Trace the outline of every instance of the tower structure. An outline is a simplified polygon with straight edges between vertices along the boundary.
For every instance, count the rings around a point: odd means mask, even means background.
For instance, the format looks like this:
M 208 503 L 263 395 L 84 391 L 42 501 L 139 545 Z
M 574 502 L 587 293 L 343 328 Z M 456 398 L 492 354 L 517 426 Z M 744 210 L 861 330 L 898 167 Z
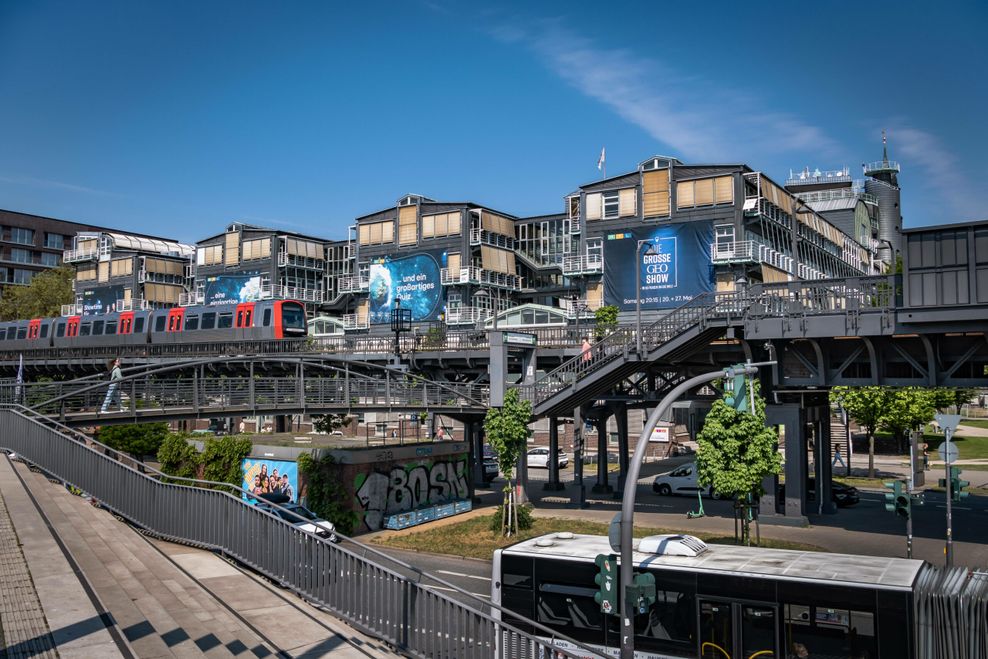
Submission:
M 900 252 L 902 220 L 900 202 L 900 188 L 898 182 L 900 167 L 898 162 L 889 160 L 888 156 L 886 131 L 882 131 L 883 150 L 883 160 L 863 165 L 865 178 L 865 191 L 878 199 L 878 245 L 876 245 L 880 259 L 894 265 L 896 256 Z

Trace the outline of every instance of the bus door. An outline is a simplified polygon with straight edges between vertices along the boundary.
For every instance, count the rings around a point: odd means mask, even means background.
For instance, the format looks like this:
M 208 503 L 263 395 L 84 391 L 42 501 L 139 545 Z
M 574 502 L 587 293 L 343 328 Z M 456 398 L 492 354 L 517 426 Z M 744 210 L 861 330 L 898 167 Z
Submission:
M 699 642 L 701 659 L 782 659 L 785 655 L 779 653 L 780 630 L 778 608 L 775 604 L 731 601 L 714 598 L 699 597 L 698 601 L 700 628 Z

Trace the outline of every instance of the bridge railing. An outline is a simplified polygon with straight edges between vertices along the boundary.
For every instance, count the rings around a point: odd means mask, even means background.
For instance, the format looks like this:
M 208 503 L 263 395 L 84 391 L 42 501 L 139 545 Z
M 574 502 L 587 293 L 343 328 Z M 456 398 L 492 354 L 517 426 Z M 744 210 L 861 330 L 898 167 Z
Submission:
M 885 275 L 870 277 L 856 277 L 836 279 L 759 284 L 751 287 L 748 293 L 749 315 L 754 318 L 767 317 L 782 317 L 796 315 L 828 315 L 844 313 L 884 313 L 898 308 L 902 302 L 901 275 Z
M 520 621 L 548 641 L 522 631 L 510 622 L 519 618 L 447 582 L 347 537 L 338 545 L 298 527 L 251 504 L 245 491 L 234 485 L 171 477 L 24 408 L 0 408 L 0 447 L 41 468 L 51 477 L 89 493 L 105 508 L 159 537 L 220 552 L 257 571 L 308 600 L 321 605 L 362 632 L 381 639 L 410 656 L 473 659 L 546 656 L 565 657 L 597 656 L 589 649 L 533 621 Z M 566 641 L 568 650 L 554 645 L 554 640 Z

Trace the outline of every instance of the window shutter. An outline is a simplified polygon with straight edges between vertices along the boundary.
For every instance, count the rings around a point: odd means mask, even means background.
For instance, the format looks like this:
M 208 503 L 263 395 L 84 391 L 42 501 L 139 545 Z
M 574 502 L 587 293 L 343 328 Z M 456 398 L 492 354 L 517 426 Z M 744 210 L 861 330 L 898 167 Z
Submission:
M 694 187 L 694 181 L 685 181 L 677 183 L 677 208 L 687 208 L 695 206 Z
M 732 176 L 722 176 L 714 179 L 715 191 L 715 204 L 726 204 L 733 203 L 734 199 L 734 180 Z
M 603 287 L 601 281 L 598 281 L 587 284 L 587 305 L 592 309 L 598 308 L 602 305 L 603 299 Z
M 669 169 L 643 172 L 643 217 L 669 216 L 670 212 L 669 185 Z
M 637 215 L 637 192 L 636 188 L 627 188 L 619 191 L 619 216 L 624 217 Z
M 417 206 L 405 206 L 398 209 L 399 219 L 398 217 L 399 229 L 398 241 L 399 245 L 412 245 L 417 243 Z
M 586 196 L 586 204 L 587 220 L 599 220 L 601 217 L 601 193 L 592 193 L 587 195 Z
M 387 221 L 382 223 L 381 242 L 386 243 L 394 242 L 394 221 Z
M 107 281 L 109 277 L 109 269 L 110 263 L 107 261 L 103 261 L 98 264 L 98 281 L 103 282 Z
M 383 223 L 375 223 L 370 226 L 370 244 L 378 244 L 382 242 L 382 231 Z
M 226 257 L 224 262 L 226 266 L 236 266 L 239 262 L 240 232 L 231 232 L 226 234 L 225 239 L 225 249 Z
M 714 182 L 712 178 L 695 180 L 695 206 L 701 206 L 712 205 L 714 202 Z
M 436 232 L 435 228 L 436 222 L 436 216 L 434 215 L 422 216 L 422 238 L 431 238 L 436 236 Z
M 461 257 L 460 253 L 452 253 L 447 255 L 447 267 L 450 273 L 458 273 L 461 267 Z
M 362 299 L 359 303 L 357 307 L 357 321 L 362 324 L 366 322 L 368 317 L 369 301 L 366 299 Z
M 368 245 L 370 242 L 370 225 L 363 224 L 358 227 L 358 243 L 361 245 Z

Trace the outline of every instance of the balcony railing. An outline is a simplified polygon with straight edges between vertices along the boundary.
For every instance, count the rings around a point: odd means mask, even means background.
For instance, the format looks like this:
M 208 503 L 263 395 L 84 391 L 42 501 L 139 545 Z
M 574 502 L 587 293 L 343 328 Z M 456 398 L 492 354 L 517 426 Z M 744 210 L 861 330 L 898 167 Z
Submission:
M 338 289 L 341 294 L 346 293 L 350 293 L 365 292 L 369 290 L 369 277 L 366 275 L 349 275 L 339 277 L 339 281 Z
M 515 242 L 514 238 L 490 232 L 480 228 L 472 228 L 469 235 L 470 241 L 470 245 L 474 246 L 484 244 L 504 249 L 515 250 Z
M 797 278 L 806 280 L 825 279 L 828 278 L 826 274 L 819 270 L 809 265 L 800 263 L 797 267 Z
M 581 233 L 581 217 L 579 215 L 569 218 L 570 224 L 570 234 L 577 234 Z
M 261 297 L 264 299 L 288 299 L 314 303 L 320 303 L 324 301 L 325 294 L 322 290 L 263 283 L 261 286 Z
M 503 273 L 471 266 L 458 269 L 442 268 L 441 273 L 441 285 L 478 284 L 514 290 L 520 290 L 522 286 L 522 278 L 516 275 Z
M 285 267 L 289 266 L 317 270 L 325 270 L 325 261 L 318 259 L 290 254 L 286 252 L 278 252 L 277 260 L 278 267 Z
M 364 330 L 369 328 L 368 316 L 363 316 L 356 314 L 346 314 L 342 316 L 343 324 L 343 328 L 345 331 L 350 330 Z
M 866 164 L 864 170 L 865 175 L 870 175 L 876 172 L 890 171 L 899 172 L 900 170 L 899 162 L 895 161 L 882 160 L 884 161 L 876 161 Z
M 201 305 L 205 303 L 205 297 L 203 292 L 186 292 L 179 295 L 179 306 L 186 306 Z
M 121 312 L 124 311 L 141 311 L 151 309 L 151 304 L 146 300 L 142 298 L 132 298 L 127 300 L 121 299 L 116 300 L 115 307 L 115 311 Z
M 82 304 L 62 304 L 61 307 L 61 316 L 69 316 L 82 315 L 83 309 Z
M 446 321 L 447 325 L 471 325 L 488 320 L 493 313 L 488 309 L 480 307 L 459 306 L 461 307 L 452 307 L 447 310 Z
M 592 300 L 584 298 L 573 301 L 571 298 L 559 298 L 559 307 L 569 315 L 574 316 L 578 310 L 581 318 L 589 317 L 593 317 L 595 311 L 603 306 L 603 301 L 599 299 Z
M 765 263 L 784 271 L 792 273 L 793 259 L 772 248 L 757 241 L 743 241 L 725 242 L 711 244 L 710 252 L 713 263 L 718 264 L 744 262 Z
M 64 250 L 62 259 L 64 263 L 72 263 L 92 260 L 96 260 L 99 255 L 99 251 L 96 247 L 92 249 L 80 250 L 81 249 Z
M 599 254 L 587 254 L 589 255 L 567 256 L 563 259 L 562 271 L 564 275 L 577 275 L 599 273 L 603 273 L 603 257 Z

